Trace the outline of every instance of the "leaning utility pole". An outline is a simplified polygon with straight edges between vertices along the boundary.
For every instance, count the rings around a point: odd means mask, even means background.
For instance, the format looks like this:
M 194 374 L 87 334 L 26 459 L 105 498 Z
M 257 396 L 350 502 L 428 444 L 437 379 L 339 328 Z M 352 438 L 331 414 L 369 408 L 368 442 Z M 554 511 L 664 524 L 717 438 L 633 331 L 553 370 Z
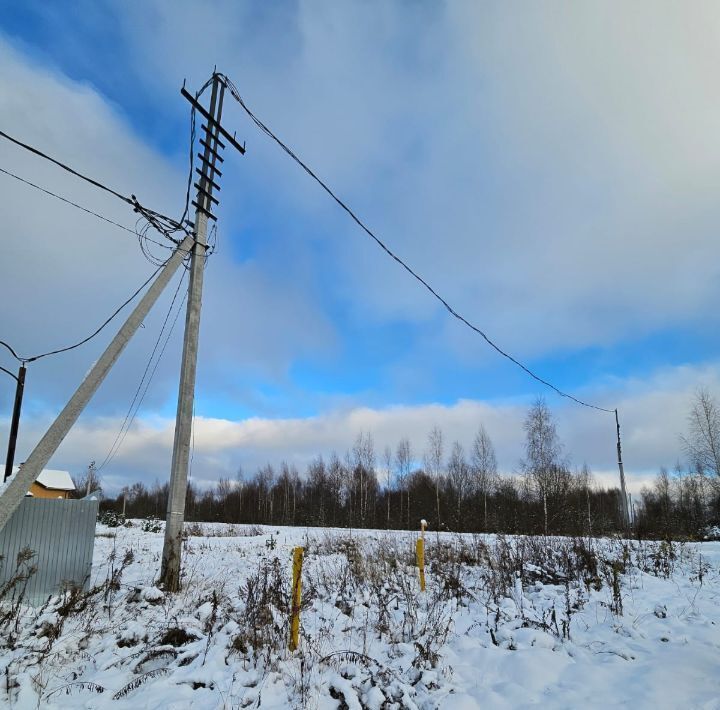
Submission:
M 144 320 L 170 280 L 182 263 L 193 243 L 193 236 L 187 236 L 175 249 L 168 260 L 160 270 L 158 275 L 108 346 L 91 368 L 73 395 L 30 454 L 18 472 L 5 483 L 0 493 L 0 529 L 1 531 L 45 466 L 54 454 L 87 404 L 117 360 L 125 347 Z
M 183 87 L 182 94 L 205 119 L 204 137 L 199 140 L 205 151 L 197 154 L 202 166 L 196 170 L 200 177 L 197 187 L 195 222 L 195 242 L 192 250 L 184 337 L 170 483 L 160 581 L 167 591 L 178 591 L 180 584 L 180 564 L 192 428 L 203 279 L 207 245 L 208 220 L 217 220 L 211 211 L 213 203 L 219 204 L 213 193 L 213 189 L 219 191 L 220 187 L 214 179 L 222 175 L 216 164 L 223 161 L 218 151 L 225 147 L 220 135 L 242 153 L 246 150 L 220 125 L 225 87 L 220 77 L 215 73 L 212 80 L 210 106 L 208 111 Z
M 615 414 L 617 434 L 617 452 L 620 477 L 621 491 L 621 510 L 623 526 L 626 531 L 629 527 L 630 521 L 628 506 L 624 468 L 622 458 L 622 454 L 619 419 L 617 409 L 614 409 Z

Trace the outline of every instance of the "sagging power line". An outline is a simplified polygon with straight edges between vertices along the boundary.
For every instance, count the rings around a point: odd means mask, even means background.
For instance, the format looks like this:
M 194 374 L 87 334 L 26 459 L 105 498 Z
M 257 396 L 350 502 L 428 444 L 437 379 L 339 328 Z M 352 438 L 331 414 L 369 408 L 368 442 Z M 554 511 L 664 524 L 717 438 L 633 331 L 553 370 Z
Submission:
M 8 479 L 12 472 L 19 429 L 19 421 L 24 395 L 27 364 L 47 357 L 76 349 L 93 339 L 130 303 L 135 299 L 138 295 L 156 276 L 162 267 L 161 265 L 152 273 L 148 279 L 105 320 L 103 324 L 88 336 L 76 343 L 66 347 L 28 357 L 21 356 L 10 345 L 3 341 L 0 342 L 20 364 L 17 376 L 3 367 L 0 368 L 16 380 L 16 390 L 8 442 L 4 480 Z
M 616 415 L 618 438 L 618 454 L 624 499 L 625 490 L 619 441 L 619 421 L 617 411 L 598 406 L 575 397 L 540 376 L 500 347 L 483 331 L 458 312 L 443 296 L 382 241 L 333 190 L 248 108 L 234 84 L 225 75 L 216 72 L 194 96 L 182 88 L 182 95 L 191 103 L 190 164 L 184 211 L 180 223 L 141 206 L 134 195 L 129 198 L 38 150 L 1 132 L 0 136 L 52 162 L 76 176 L 128 203 L 154 228 L 175 244 L 171 258 L 159 266 L 160 274 L 98 361 L 94 365 L 63 410 L 31 453 L 21 471 L 0 496 L 0 530 L 17 506 L 28 486 L 53 454 L 114 363 L 173 274 L 190 252 L 188 297 L 170 485 L 160 579 L 167 591 L 176 591 L 179 587 L 181 541 L 188 473 L 188 461 L 191 442 L 201 298 L 204 266 L 208 250 L 208 221 L 216 219 L 211 207 L 219 202 L 213 193 L 221 190 L 217 180 L 222 174 L 218 166 L 223 160 L 220 152 L 225 146 L 224 140 L 241 152 L 246 151 L 220 123 L 225 90 L 228 89 L 253 122 L 322 187 L 325 191 L 379 247 L 425 288 L 451 315 L 484 339 L 492 348 L 538 382 L 581 406 Z M 198 195 L 192 203 L 196 210 L 191 232 L 185 222 L 189 209 L 194 162 L 195 112 L 205 117 L 203 152 L 198 154 L 202 167 L 194 169 L 200 180 L 194 183 Z M 198 100 L 210 85 L 213 89 L 208 110 Z M 186 235 L 181 244 L 172 235 L 178 232 Z
M 256 116 L 243 100 L 236 86 L 226 75 L 217 74 L 226 85 L 232 95 L 252 121 L 264 134 L 270 138 L 320 186 L 383 251 L 395 261 L 428 291 L 455 318 L 480 336 L 499 354 L 513 363 L 538 382 L 551 389 L 557 394 L 585 407 L 612 414 L 615 410 L 602 407 L 585 401 L 566 392 L 537 374 L 494 342 L 485 332 L 461 314 L 432 286 L 379 238 L 335 192 L 285 143 L 264 123 Z
M 81 340 L 71 345 L 32 356 L 24 356 L 18 355 L 16 351 L 3 341 L 0 341 L 0 344 L 4 346 L 8 349 L 18 362 L 26 363 L 30 363 L 52 355 L 63 353 L 78 348 L 91 340 L 102 332 L 122 310 L 132 302 L 153 279 L 158 273 L 163 266 L 160 266 L 119 306 L 112 313 L 98 328 L 89 335 Z
M 619 415 L 617 408 L 611 409 L 585 401 L 563 390 L 548 380 L 539 375 L 497 344 L 481 329 L 456 310 L 428 281 L 412 268 L 369 228 L 345 202 L 284 142 L 262 121 L 252 111 L 245 102 L 236 86 L 226 75 L 215 73 L 228 88 L 232 96 L 256 126 L 268 137 L 272 140 L 320 186 L 379 247 L 419 283 L 457 320 L 484 339 L 496 352 L 517 366 L 533 379 L 562 397 L 570 400 L 583 407 L 614 415 L 617 427 L 617 448 L 621 487 L 623 517 L 626 527 L 629 523 L 629 517 L 625 478 L 621 450 Z

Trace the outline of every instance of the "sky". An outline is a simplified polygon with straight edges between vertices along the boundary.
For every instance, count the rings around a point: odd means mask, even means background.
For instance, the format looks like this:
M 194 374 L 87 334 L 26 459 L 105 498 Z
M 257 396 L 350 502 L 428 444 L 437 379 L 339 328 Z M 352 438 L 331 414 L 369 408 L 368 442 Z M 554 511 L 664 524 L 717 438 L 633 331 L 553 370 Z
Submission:
M 720 396 L 718 204 L 714 191 L 720 172 L 720 93 L 715 76 L 720 59 L 720 9 L 715 3 L 621 2 L 544 3 L 408 2 L 114 2 L 91 0 L 57 4 L 0 0 L 0 128 L 168 215 L 182 213 L 188 161 L 189 107 L 179 92 L 184 80 L 195 91 L 216 68 L 231 77 L 251 109 L 302 157 L 385 241 L 465 316 L 542 377 L 581 398 L 621 413 L 629 488 L 634 492 L 683 455 L 680 440 L 693 394 L 702 385 Z M 572 465 L 588 464 L 602 485 L 616 485 L 614 417 L 559 398 L 503 359 L 454 319 L 387 256 L 229 100 L 222 121 L 248 148 L 244 157 L 226 150 L 218 217 L 218 247 L 207 266 L 200 340 L 192 480 L 201 486 L 286 459 L 302 468 L 313 456 L 348 449 L 360 432 L 372 432 L 378 451 L 407 435 L 419 461 L 429 432 L 435 425 L 468 448 L 481 422 L 494 441 L 502 471 L 517 472 L 523 453 L 522 420 L 536 397 L 545 396 Z M 0 174 L 4 197 L 3 257 L 0 263 L 0 337 L 28 356 L 75 342 L 93 330 L 153 272 L 133 236 Z M 49 465 L 75 472 L 105 459 L 125 416 L 176 288 L 172 283 Z M 101 474 L 109 492 L 140 479 L 149 484 L 168 480 L 181 346 L 181 317 L 129 434 Z M 112 326 L 82 348 L 34 363 L 29 369 L 17 460 L 27 455 L 114 333 Z M 125 205 L 2 140 L 0 166 L 132 228 L 136 218 Z M 0 382 L 0 441 L 6 441 L 15 383 L 5 375 Z M 0 366 L 15 368 L 7 353 L 0 353 Z

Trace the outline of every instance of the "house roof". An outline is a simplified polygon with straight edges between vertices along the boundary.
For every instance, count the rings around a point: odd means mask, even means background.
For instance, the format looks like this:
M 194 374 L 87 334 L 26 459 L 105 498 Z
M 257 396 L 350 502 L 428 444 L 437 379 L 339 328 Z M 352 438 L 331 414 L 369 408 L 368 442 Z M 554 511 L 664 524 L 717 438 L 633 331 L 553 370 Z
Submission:
M 49 469 L 43 469 L 35 481 L 47 489 L 68 491 L 75 490 L 75 486 L 68 471 Z M 19 467 L 13 467 L 13 475 L 19 470 Z

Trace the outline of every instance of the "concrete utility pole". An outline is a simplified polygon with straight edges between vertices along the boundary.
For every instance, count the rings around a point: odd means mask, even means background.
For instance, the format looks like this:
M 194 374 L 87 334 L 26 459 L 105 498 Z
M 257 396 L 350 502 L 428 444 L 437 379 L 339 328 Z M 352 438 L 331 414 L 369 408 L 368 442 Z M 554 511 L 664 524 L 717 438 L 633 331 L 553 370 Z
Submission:
M 4 478 L 6 482 L 11 475 L 14 461 L 22 402 L 23 398 L 26 372 L 25 362 L 23 360 L 16 377 L 16 391 L 10 430 L 9 435 L 8 447 Z
M 210 209 L 218 202 L 212 191 L 221 189 L 214 179 L 221 174 L 216 165 L 223 160 L 218 151 L 226 145 L 219 139 L 221 135 L 243 154 L 244 150 L 220 125 L 225 86 L 218 74 L 213 75 L 209 112 L 205 110 L 199 102 L 183 88 L 182 93 L 205 119 L 204 136 L 199 142 L 204 148 L 203 153 L 198 153 L 201 163 L 199 183 L 194 183 L 197 190 L 195 222 L 195 242 L 192 252 L 184 337 L 170 483 L 160 580 L 166 591 L 177 591 L 180 586 L 180 569 L 185 508 L 192 429 L 203 280 L 207 243 L 208 219 L 216 220 Z
M 147 315 L 191 248 L 194 240 L 191 235 L 183 240 L 163 267 L 157 277 L 101 356 L 92 367 L 66 405 L 28 457 L 16 475 L 8 482 L 0 495 L 0 531 L 4 527 L 8 520 L 61 443 L 124 349 Z
M 621 512 L 623 521 L 623 525 L 626 530 L 629 528 L 630 519 L 629 518 L 628 501 L 626 489 L 626 485 L 622 455 L 619 418 L 617 409 L 615 409 L 615 414 L 617 434 L 617 447 L 618 463 L 620 475 L 621 493 Z

